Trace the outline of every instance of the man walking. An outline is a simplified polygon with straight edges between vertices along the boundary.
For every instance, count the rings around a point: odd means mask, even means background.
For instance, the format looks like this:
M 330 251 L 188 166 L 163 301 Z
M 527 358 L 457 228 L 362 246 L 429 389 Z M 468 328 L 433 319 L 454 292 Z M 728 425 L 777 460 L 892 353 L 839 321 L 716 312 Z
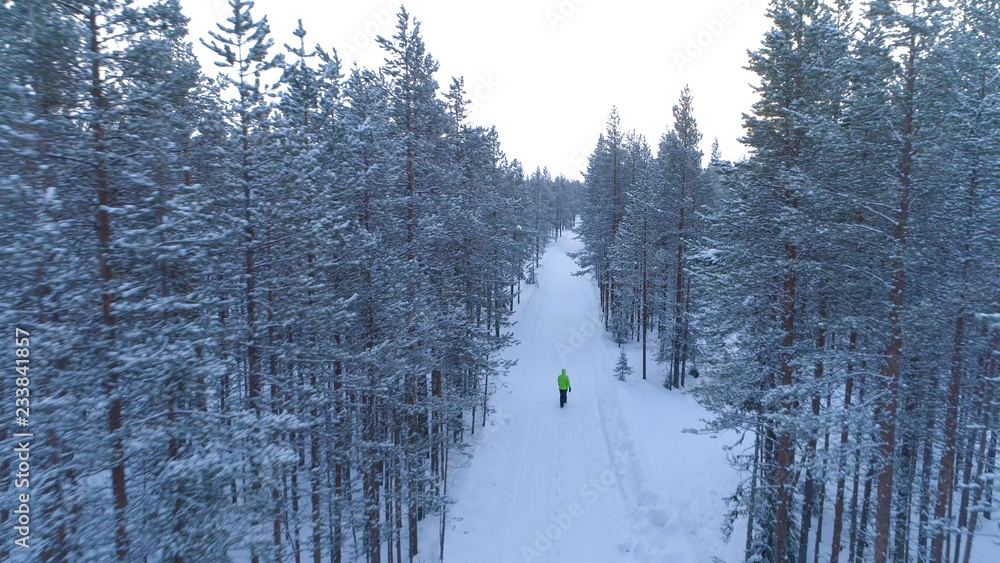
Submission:
M 567 393 L 571 391 L 570 380 L 566 374 L 566 370 L 564 368 L 558 378 L 558 383 L 560 395 L 560 408 L 563 408 L 567 400 Z

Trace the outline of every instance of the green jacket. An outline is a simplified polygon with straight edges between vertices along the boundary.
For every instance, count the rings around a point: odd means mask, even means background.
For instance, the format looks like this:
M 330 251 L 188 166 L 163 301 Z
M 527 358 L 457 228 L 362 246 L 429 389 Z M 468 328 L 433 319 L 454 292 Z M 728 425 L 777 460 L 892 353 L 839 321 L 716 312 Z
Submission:
M 561 375 L 558 376 L 558 385 L 560 390 L 567 390 L 571 389 L 570 380 L 566 374 L 566 370 L 563 368 Z

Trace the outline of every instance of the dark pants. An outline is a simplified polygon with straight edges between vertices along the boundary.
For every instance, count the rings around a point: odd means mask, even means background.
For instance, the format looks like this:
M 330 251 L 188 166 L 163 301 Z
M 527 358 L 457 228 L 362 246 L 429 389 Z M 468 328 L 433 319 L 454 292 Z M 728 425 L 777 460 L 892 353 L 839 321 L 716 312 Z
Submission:
M 560 389 L 559 394 L 560 392 L 560 407 L 562 408 L 567 401 L 567 390 Z

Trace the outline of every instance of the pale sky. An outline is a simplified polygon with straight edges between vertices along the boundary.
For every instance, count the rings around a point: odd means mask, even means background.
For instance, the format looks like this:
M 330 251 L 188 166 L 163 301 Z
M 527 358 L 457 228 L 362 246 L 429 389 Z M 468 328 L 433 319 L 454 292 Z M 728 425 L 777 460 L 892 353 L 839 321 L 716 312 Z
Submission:
M 408 0 L 404 5 L 419 21 L 428 51 L 439 61 L 438 83 L 445 91 L 453 76 L 464 76 L 471 104 L 470 119 L 475 124 L 496 126 L 507 158 L 521 160 L 527 173 L 546 165 L 552 174 L 578 179 L 614 104 L 618 107 L 624 129 L 644 134 L 655 153 L 660 136 L 672 123 L 671 109 L 685 83 L 691 87 L 699 126 L 704 136 L 703 149 L 707 155 L 713 138 L 718 137 L 724 158 L 735 160 L 743 156 L 741 117 L 756 99 L 750 85 L 756 76 L 745 70 L 748 49 L 756 49 L 770 24 L 765 15 L 767 0 L 507 0 L 503 2 L 470 0 Z M 256 0 L 254 18 L 267 14 L 277 49 L 290 42 L 299 17 L 305 24 L 307 44 L 336 48 L 344 62 L 374 68 L 383 62 L 383 53 L 373 38 L 393 35 L 399 0 L 359 0 L 336 2 L 309 0 Z M 227 0 L 181 0 L 197 52 L 207 72 L 215 73 L 211 54 L 196 41 L 231 13 Z

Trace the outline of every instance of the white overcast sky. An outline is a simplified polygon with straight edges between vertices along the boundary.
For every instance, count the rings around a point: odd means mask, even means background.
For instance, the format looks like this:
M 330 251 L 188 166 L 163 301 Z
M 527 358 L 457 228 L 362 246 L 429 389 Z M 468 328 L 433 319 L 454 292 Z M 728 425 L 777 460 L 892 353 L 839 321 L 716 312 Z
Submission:
M 755 76 L 744 69 L 748 49 L 756 49 L 769 26 L 765 0 L 507 0 L 502 2 L 471 0 L 407 0 L 404 6 L 419 21 L 428 51 L 441 63 L 437 81 L 446 90 L 452 76 L 464 76 L 472 106 L 469 117 L 474 124 L 495 125 L 508 158 L 521 160 L 527 172 L 546 165 L 552 173 L 578 179 L 614 104 L 618 107 L 624 128 L 644 134 L 655 152 L 660 136 L 672 123 L 671 109 L 685 83 L 691 88 L 706 155 L 713 138 L 718 137 L 724 158 L 736 160 L 746 153 L 738 141 L 742 133 L 742 115 L 756 99 L 749 83 L 756 83 Z M 290 41 L 299 17 L 305 24 L 307 44 L 336 48 L 344 62 L 374 68 L 382 64 L 383 56 L 373 37 L 393 35 L 399 1 L 378 0 L 328 1 L 316 0 L 256 0 L 254 18 L 267 14 L 277 48 Z M 181 0 L 197 52 L 207 72 L 215 72 L 208 52 L 196 42 L 231 13 L 226 0 Z

